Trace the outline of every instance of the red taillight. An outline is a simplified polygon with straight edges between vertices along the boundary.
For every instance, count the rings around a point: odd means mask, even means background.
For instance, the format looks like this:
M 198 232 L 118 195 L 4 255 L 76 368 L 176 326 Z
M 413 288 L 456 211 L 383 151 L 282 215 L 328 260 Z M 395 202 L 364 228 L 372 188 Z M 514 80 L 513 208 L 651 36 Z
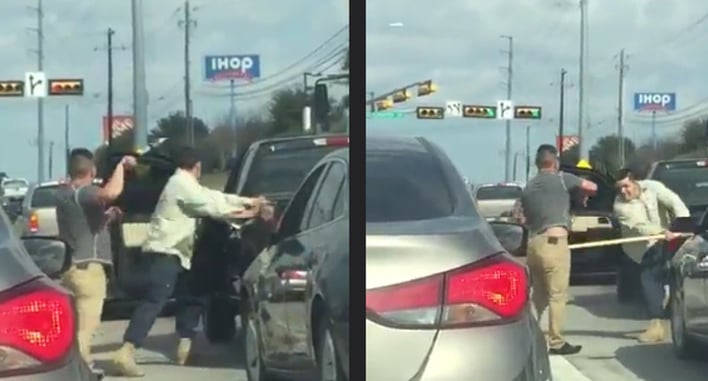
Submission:
M 29 216 L 28 225 L 29 231 L 33 233 L 38 231 L 39 229 L 39 220 L 37 214 L 33 213 Z
M 389 323 L 400 326 L 431 326 L 452 327 L 476 324 L 491 324 L 514 318 L 522 312 L 528 301 L 528 278 L 525 267 L 503 256 L 496 256 L 473 265 L 430 277 L 402 284 L 369 290 L 366 296 L 366 307 L 369 314 L 384 324 Z
M 320 146 L 332 146 L 347 147 L 349 144 L 349 137 L 328 137 L 326 138 L 318 138 L 313 140 L 313 144 Z
M 307 279 L 307 271 L 293 270 L 287 270 L 281 273 L 281 279 L 286 280 L 303 280 Z
M 39 283 L 10 291 L 11 295 L 0 296 L 0 351 L 4 354 L 0 361 L 0 372 L 11 370 L 31 368 L 61 360 L 68 354 L 74 344 L 75 332 L 74 310 L 69 296 L 52 288 L 46 288 L 45 284 Z

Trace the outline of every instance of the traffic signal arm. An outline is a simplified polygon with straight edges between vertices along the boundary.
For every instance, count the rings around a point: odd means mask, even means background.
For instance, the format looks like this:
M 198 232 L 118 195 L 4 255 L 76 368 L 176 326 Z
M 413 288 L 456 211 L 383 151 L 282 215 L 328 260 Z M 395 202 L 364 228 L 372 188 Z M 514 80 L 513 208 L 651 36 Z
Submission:
M 431 79 L 420 84 L 418 88 L 418 96 L 423 96 L 431 94 L 437 91 L 437 85 L 435 85 L 432 81 Z

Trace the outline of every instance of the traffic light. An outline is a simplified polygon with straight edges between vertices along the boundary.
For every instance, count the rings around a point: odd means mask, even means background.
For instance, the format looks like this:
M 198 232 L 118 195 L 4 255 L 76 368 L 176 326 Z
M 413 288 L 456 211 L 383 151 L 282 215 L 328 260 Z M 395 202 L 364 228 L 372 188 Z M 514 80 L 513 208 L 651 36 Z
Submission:
M 466 105 L 463 105 L 463 117 L 472 118 L 480 118 L 495 119 L 497 110 L 495 106 Z
M 437 91 L 437 87 L 436 85 L 432 83 L 432 80 L 428 80 L 419 85 L 418 90 L 418 96 L 423 96 L 428 95 Z
M 79 96 L 84 94 L 84 88 L 83 79 L 48 79 L 49 91 L 49 95 L 64 95 Z
M 444 107 L 416 107 L 416 114 L 418 119 L 444 119 Z
M 0 97 L 22 97 L 24 94 L 24 81 L 0 81 Z
M 394 104 L 395 103 L 399 103 L 404 102 L 410 99 L 412 97 L 411 96 L 406 89 L 404 89 L 399 92 L 394 94 L 392 98 Z
M 541 119 L 541 112 L 542 108 L 535 106 L 516 106 L 514 109 L 514 119 Z
M 392 108 L 393 107 L 393 103 L 391 100 L 387 99 L 383 99 L 376 102 L 375 107 L 376 105 L 376 111 L 380 111 Z

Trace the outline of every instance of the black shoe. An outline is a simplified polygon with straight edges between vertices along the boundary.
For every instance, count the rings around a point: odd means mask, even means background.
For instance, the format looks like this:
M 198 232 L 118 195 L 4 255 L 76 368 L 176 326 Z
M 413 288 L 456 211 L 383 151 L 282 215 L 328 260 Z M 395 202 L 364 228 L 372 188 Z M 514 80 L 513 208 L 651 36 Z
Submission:
M 582 347 L 581 345 L 572 345 L 566 342 L 559 348 L 550 348 L 549 350 L 549 354 L 554 355 L 571 355 L 579 353 L 581 351 Z

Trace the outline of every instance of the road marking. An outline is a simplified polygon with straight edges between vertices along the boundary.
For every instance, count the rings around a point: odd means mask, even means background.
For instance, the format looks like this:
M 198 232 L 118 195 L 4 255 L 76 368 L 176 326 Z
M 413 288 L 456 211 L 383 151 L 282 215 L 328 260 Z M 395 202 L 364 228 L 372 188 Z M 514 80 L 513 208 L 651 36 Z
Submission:
M 565 357 L 557 355 L 553 355 L 549 357 L 550 359 L 550 363 L 553 379 L 555 381 L 593 381 L 585 375 L 567 360 Z

